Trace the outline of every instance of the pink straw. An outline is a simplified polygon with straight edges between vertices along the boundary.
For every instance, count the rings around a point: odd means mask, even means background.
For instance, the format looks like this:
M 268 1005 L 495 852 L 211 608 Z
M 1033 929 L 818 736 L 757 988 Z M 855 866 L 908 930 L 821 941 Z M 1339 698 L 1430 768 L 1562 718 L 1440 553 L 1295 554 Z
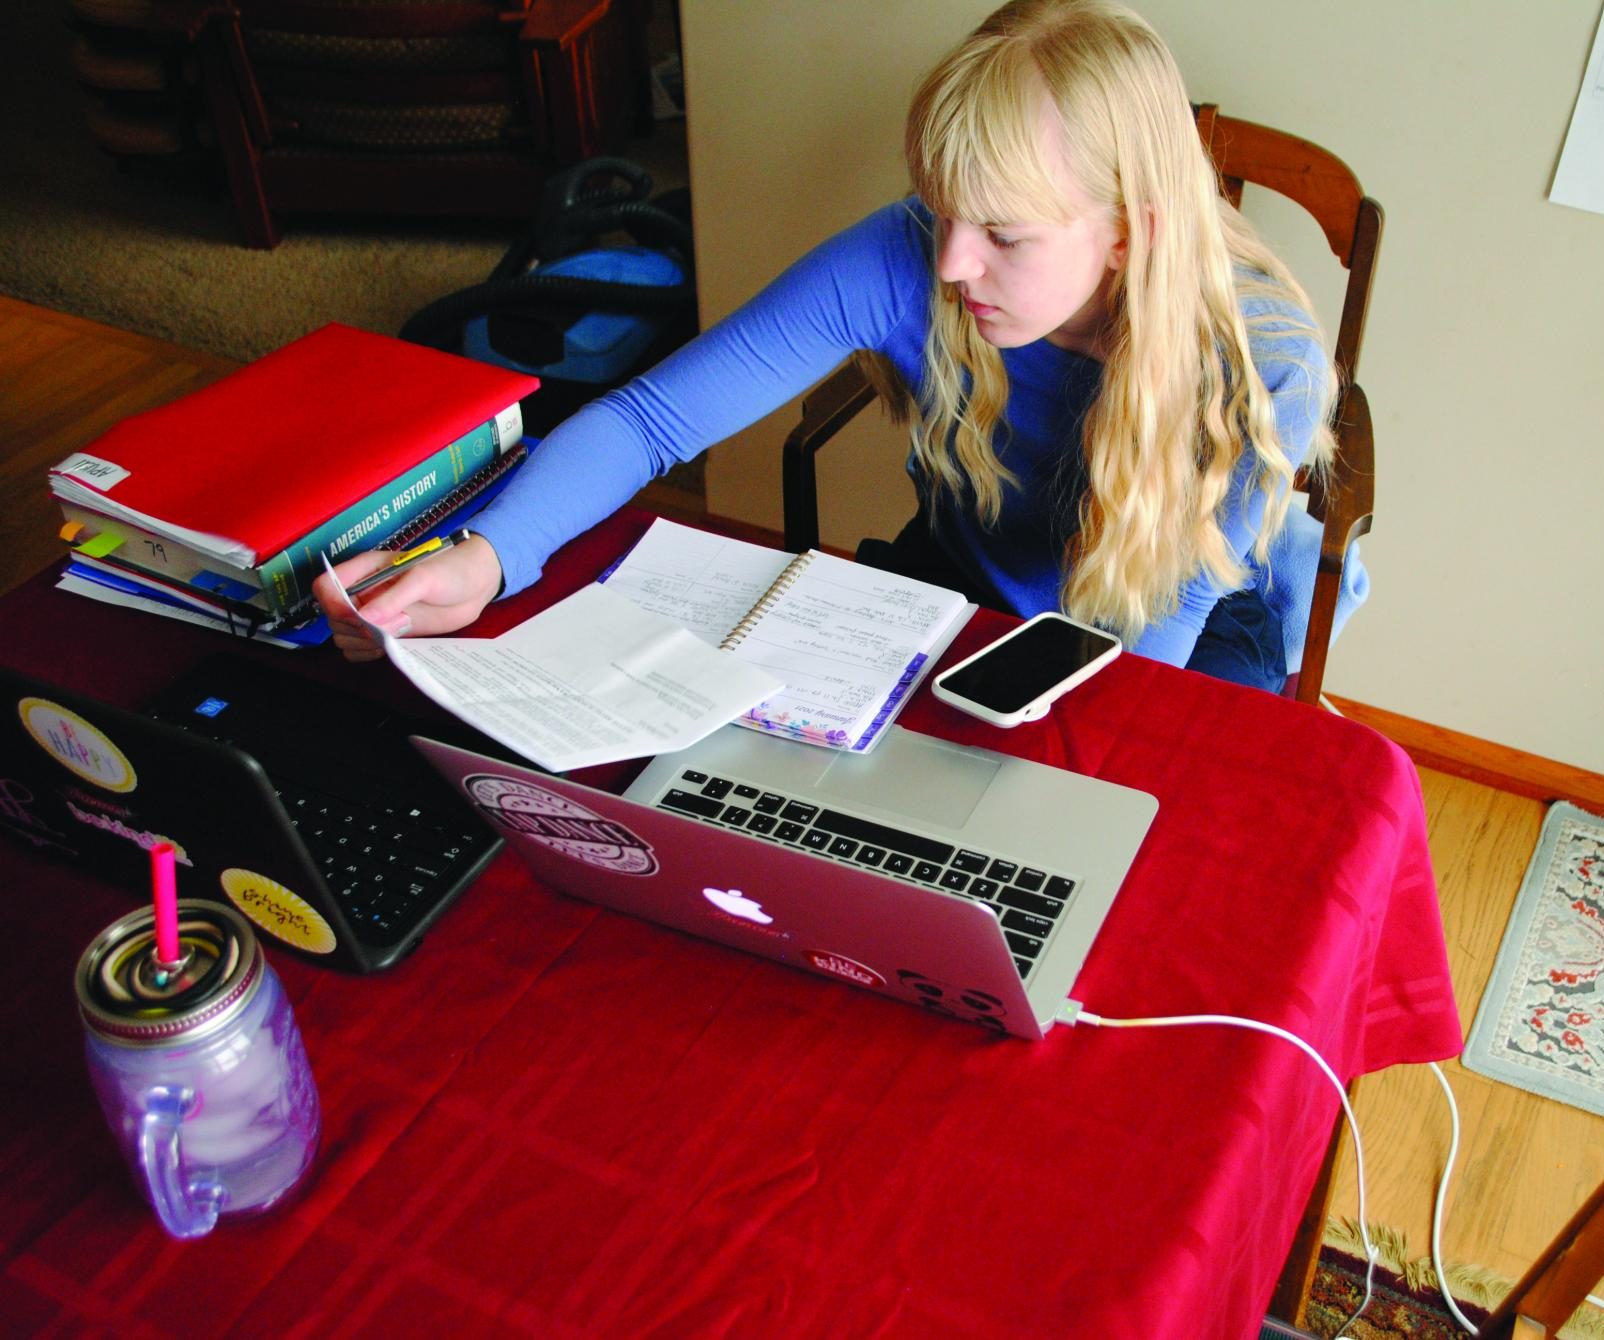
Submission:
M 170 841 L 155 844 L 150 850 L 150 857 L 156 936 L 157 958 L 160 963 L 169 964 L 176 963 L 180 956 L 177 920 L 175 872 L 175 847 Z

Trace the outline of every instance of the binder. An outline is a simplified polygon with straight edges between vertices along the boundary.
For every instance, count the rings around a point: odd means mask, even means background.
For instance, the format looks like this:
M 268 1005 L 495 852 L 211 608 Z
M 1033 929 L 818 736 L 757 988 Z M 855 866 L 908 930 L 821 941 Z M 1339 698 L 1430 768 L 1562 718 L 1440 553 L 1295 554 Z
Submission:
M 236 592 L 150 570 L 120 559 L 115 552 L 98 555 L 81 545 L 75 549 L 57 588 L 95 599 L 198 623 L 229 634 L 290 648 L 321 644 L 330 636 L 327 620 L 309 603 L 299 620 L 269 617 L 262 606 Z M 392 548 L 403 549 L 463 523 L 479 511 L 506 486 L 527 455 L 527 447 L 521 443 L 459 486 L 446 500 L 418 516 L 388 541 Z
M 318 526 L 533 393 L 540 383 L 535 377 L 333 322 L 176 401 L 127 419 L 51 470 L 51 487 L 56 496 L 141 525 L 238 567 L 250 568 L 288 548 Z

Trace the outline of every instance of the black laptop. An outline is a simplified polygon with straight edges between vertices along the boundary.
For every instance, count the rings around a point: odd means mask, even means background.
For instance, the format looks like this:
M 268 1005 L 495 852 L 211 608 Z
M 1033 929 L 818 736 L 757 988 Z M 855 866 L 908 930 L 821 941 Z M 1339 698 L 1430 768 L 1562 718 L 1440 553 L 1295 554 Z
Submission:
M 284 944 L 321 963 L 358 973 L 384 969 L 406 954 L 499 849 L 499 840 L 413 750 L 408 734 L 439 731 L 438 723 L 413 721 L 377 703 L 227 653 L 204 660 L 138 712 L 116 708 L 0 666 L 6 706 L 0 725 L 0 827 L 33 848 L 78 862 L 127 887 L 132 899 L 149 897 L 149 846 L 164 839 L 177 845 L 178 896 L 230 902 L 250 918 L 268 943 Z

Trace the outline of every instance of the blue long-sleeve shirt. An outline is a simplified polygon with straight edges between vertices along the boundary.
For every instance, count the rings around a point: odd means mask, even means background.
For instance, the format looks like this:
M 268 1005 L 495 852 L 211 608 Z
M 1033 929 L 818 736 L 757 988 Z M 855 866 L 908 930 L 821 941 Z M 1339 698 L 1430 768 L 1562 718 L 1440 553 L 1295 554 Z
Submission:
M 741 308 L 625 387 L 588 404 L 547 436 L 509 487 L 473 524 L 498 552 L 509 593 L 533 582 L 554 550 L 620 507 L 651 479 L 755 421 L 816 383 L 857 349 L 874 350 L 889 358 L 915 393 L 920 388 L 934 274 L 931 217 L 916 200 L 886 206 L 808 253 Z M 1001 459 L 1020 479 L 1019 489 L 1006 488 L 1000 521 L 986 529 L 970 513 L 944 513 L 939 538 L 961 570 L 983 580 L 1021 616 L 1058 608 L 1064 535 L 1052 501 L 1067 482 L 1073 497 L 1085 486 L 1079 458 L 1080 423 L 1101 387 L 1102 364 L 1044 341 L 1001 351 L 1010 386 Z M 1315 432 L 1327 357 L 1316 340 L 1303 334 L 1269 339 L 1250 328 L 1250 354 L 1273 399 L 1278 435 L 1295 466 L 1302 462 Z M 1173 664 L 1184 665 L 1214 604 L 1224 592 L 1202 574 L 1182 586 L 1176 611 L 1146 628 L 1131 650 Z M 1253 451 L 1245 451 L 1218 519 L 1232 550 L 1249 563 L 1263 515 L 1263 492 L 1243 490 L 1256 465 Z M 1245 315 L 1278 311 L 1265 299 L 1244 301 Z M 1289 530 L 1308 540 L 1307 528 Z

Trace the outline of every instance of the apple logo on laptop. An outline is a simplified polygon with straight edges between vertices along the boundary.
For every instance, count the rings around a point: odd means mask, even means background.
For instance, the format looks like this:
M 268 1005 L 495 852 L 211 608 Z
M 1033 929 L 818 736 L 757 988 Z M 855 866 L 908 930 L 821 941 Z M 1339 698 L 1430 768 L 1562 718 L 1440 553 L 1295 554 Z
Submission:
M 702 892 L 704 897 L 716 907 L 727 914 L 762 925 L 770 924 L 774 919 L 763 911 L 760 903 L 745 896 L 741 891 L 733 889 L 727 891 L 707 886 Z

